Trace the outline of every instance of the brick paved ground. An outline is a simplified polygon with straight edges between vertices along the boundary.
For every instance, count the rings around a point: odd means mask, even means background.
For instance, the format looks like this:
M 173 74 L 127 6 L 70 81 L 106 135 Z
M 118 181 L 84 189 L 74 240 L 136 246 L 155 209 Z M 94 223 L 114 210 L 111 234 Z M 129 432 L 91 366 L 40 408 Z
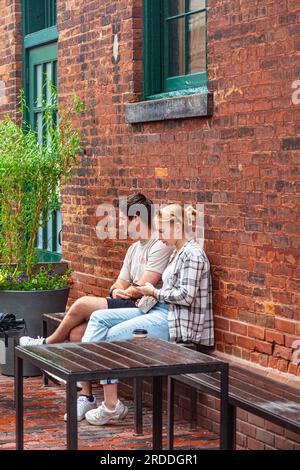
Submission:
M 63 420 L 63 415 L 65 411 L 65 394 L 64 387 L 51 386 L 47 387 L 43 386 L 40 378 L 25 379 L 25 421 L 25 447 L 32 450 L 43 449 L 55 450 L 64 449 L 66 440 L 66 426 Z M 145 410 L 145 435 L 138 437 L 133 434 L 133 417 L 132 402 L 125 401 L 130 407 L 130 413 L 121 426 L 92 427 L 84 421 L 79 424 L 79 431 L 80 435 L 79 444 L 79 449 L 109 450 L 116 449 L 151 449 L 151 410 Z M 13 379 L 0 375 L 0 450 L 15 449 L 15 418 L 13 398 Z M 200 429 L 190 432 L 188 422 L 177 423 L 175 431 L 177 437 L 175 444 L 178 448 L 185 449 L 192 448 L 205 449 L 218 447 L 218 440 L 214 434 Z M 96 390 L 97 399 L 101 400 L 101 388 Z M 164 426 L 164 437 L 166 429 Z

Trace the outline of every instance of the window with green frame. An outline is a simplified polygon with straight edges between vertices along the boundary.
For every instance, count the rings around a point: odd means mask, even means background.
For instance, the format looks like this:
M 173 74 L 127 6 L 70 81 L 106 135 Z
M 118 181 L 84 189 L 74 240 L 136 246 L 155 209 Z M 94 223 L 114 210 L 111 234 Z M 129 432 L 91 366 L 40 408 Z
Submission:
M 56 23 L 56 0 L 23 0 L 23 87 L 25 91 L 29 108 L 27 117 L 30 124 L 36 131 L 39 139 L 43 139 L 43 116 L 42 97 L 48 101 L 51 99 L 48 81 L 57 86 L 57 45 L 58 33 Z M 59 211 L 53 211 L 47 225 L 43 229 L 39 228 L 36 245 L 40 261 L 59 261 L 61 258 L 61 239 L 62 225 L 61 212 Z
M 149 99 L 158 97 L 162 94 L 171 95 L 186 94 L 196 92 L 202 88 L 206 89 L 207 79 L 206 27 L 207 19 L 207 0 L 144 0 L 143 4 L 144 46 L 144 97 Z
M 56 0 L 23 0 L 24 5 L 25 21 L 25 34 L 30 34 L 56 25 L 56 12 L 57 8 L 56 4 Z

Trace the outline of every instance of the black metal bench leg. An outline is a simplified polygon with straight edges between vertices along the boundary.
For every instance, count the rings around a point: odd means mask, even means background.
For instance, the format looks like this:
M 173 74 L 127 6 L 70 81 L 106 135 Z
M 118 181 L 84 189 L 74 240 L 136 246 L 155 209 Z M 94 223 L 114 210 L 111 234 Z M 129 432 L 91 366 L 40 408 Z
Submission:
M 162 450 L 162 376 L 158 376 L 153 378 L 153 414 L 152 421 L 153 443 L 153 450 Z
M 143 435 L 143 415 L 142 394 L 142 378 L 138 377 L 137 377 L 133 379 L 134 387 L 134 431 L 135 435 Z
M 236 407 L 232 405 L 229 405 L 228 408 L 228 450 L 235 450 L 236 448 Z
M 174 441 L 174 408 L 175 382 L 173 378 L 169 376 L 168 381 L 167 403 L 168 407 L 167 424 L 167 447 L 168 451 L 173 449 Z
M 229 437 L 230 433 L 229 422 L 229 384 L 228 365 L 224 363 L 223 369 L 221 373 L 221 402 L 220 425 L 220 450 L 228 450 L 229 446 Z
M 19 357 L 15 356 L 15 396 L 16 418 L 16 450 L 23 450 L 24 446 L 24 404 L 23 399 L 24 401 L 23 394 L 23 359 Z
M 191 387 L 190 390 L 190 426 L 191 430 L 195 430 L 197 427 L 197 390 L 193 387 Z
M 43 320 L 42 325 L 42 332 L 44 338 L 47 338 L 47 321 L 45 320 Z M 43 382 L 44 386 L 48 386 L 49 384 L 49 380 L 46 374 L 43 373 Z

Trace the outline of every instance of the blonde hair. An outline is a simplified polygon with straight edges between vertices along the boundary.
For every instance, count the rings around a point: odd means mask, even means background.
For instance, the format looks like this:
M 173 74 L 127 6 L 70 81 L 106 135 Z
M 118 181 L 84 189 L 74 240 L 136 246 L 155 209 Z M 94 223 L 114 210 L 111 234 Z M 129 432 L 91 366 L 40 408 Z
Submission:
M 196 219 L 197 211 L 191 205 L 184 207 L 177 203 L 176 203 L 165 206 L 164 208 L 160 209 L 158 213 L 155 218 L 157 223 L 179 223 L 183 226 L 184 231 L 189 232 L 193 229 L 193 223 Z

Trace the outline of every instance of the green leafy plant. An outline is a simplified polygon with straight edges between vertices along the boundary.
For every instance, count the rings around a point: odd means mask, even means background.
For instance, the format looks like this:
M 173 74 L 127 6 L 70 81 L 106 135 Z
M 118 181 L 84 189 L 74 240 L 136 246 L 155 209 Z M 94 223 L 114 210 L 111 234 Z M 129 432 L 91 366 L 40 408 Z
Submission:
M 4 265 L 0 270 L 0 290 L 36 291 L 37 290 L 49 290 L 66 288 L 72 284 L 71 270 L 69 269 L 63 274 L 56 273 L 51 265 L 47 266 L 48 267 L 43 266 L 36 272 L 32 272 L 31 276 L 29 277 L 22 268 L 22 263 L 18 269 L 14 267 L 8 268 Z
M 80 151 L 80 133 L 73 125 L 74 117 L 83 110 L 83 102 L 75 96 L 69 104 L 60 107 L 57 102 L 57 90 L 51 85 L 51 100 L 42 100 L 43 114 L 43 127 L 42 138 L 33 130 L 25 119 L 26 103 L 23 92 L 21 96 L 20 111 L 20 122 L 13 120 L 7 115 L 0 123 L 0 259 L 4 266 L 0 274 L 0 289 L 7 288 L 17 288 L 22 289 L 36 278 L 38 285 L 45 288 L 45 271 L 38 275 L 34 268 L 37 258 L 37 252 L 35 244 L 39 227 L 44 227 L 49 219 L 51 212 L 59 207 L 59 193 L 62 186 L 68 181 L 78 164 L 78 155 Z M 26 282 L 22 286 L 18 279 L 23 273 Z M 57 282 L 50 276 L 49 289 Z M 14 282 L 7 280 L 7 276 L 13 278 Z

